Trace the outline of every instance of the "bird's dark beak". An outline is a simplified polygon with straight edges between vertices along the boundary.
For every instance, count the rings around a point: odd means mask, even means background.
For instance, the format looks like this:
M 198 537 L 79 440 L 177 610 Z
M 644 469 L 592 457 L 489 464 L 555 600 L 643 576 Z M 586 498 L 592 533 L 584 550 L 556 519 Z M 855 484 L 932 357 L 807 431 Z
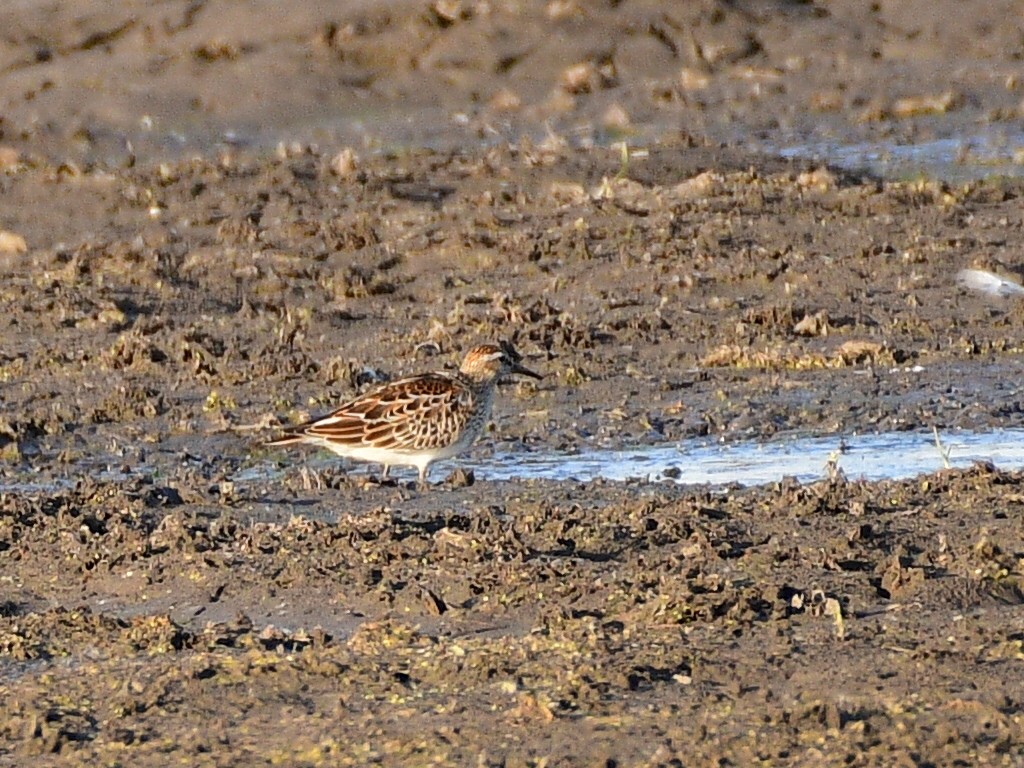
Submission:
M 531 377 L 540 381 L 544 376 L 526 368 L 518 363 L 514 363 L 511 368 L 511 372 Z

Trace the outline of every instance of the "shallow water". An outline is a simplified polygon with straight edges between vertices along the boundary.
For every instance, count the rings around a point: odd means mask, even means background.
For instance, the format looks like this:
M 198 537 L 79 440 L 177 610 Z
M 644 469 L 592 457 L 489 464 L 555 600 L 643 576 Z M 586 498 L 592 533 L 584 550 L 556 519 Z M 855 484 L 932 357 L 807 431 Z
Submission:
M 407 116 L 393 110 L 378 112 L 363 104 L 360 112 L 297 117 L 286 125 L 217 125 L 189 122 L 161 131 L 143 129 L 94 135 L 97 151 L 106 146 L 105 161 L 115 164 L 124 161 L 126 145 L 138 154 L 171 159 L 192 153 L 211 154 L 231 148 L 268 153 L 290 144 L 330 147 L 351 144 L 359 137 L 380 152 L 417 148 L 442 151 L 472 141 L 481 147 L 516 141 L 521 135 L 540 143 L 550 134 L 547 128 L 531 132 L 507 126 L 484 137 L 466 138 L 466 128 L 444 108 L 425 116 L 421 109 Z M 717 136 L 730 144 L 793 160 L 812 160 L 855 172 L 866 172 L 883 179 L 898 180 L 924 176 L 956 184 L 995 176 L 1024 177 L 1024 131 L 1010 125 L 964 125 L 940 122 L 936 131 L 940 137 L 915 142 L 896 138 L 864 141 L 848 131 L 838 130 L 834 136 L 823 136 L 813 129 L 783 131 L 758 139 L 745 132 Z M 677 126 L 675 122 L 654 120 L 632 130 L 627 142 L 634 149 L 654 147 Z M 571 147 L 613 146 L 624 139 L 619 135 L 595 129 L 576 135 L 570 131 L 564 137 Z
M 652 480 L 671 479 L 682 484 L 756 485 L 774 482 L 788 476 L 806 483 L 827 476 L 830 459 L 851 479 L 878 480 L 907 478 L 944 468 L 943 452 L 947 452 L 950 467 L 968 467 L 978 461 L 988 461 L 1004 469 L 1024 468 L 1024 430 L 1002 430 L 986 433 L 958 432 L 940 435 L 941 452 L 933 434 L 912 432 L 793 439 L 760 443 L 748 442 L 721 444 L 693 441 L 623 450 L 590 451 L 570 456 L 555 456 L 536 453 L 501 455 L 471 464 L 479 474 L 493 480 L 532 478 L 590 480 L 600 478 L 619 481 L 635 478 Z
M 536 479 L 587 481 L 602 479 L 613 481 L 672 481 L 684 484 L 755 486 L 793 477 L 804 483 L 828 477 L 830 461 L 851 480 L 899 479 L 935 472 L 947 466 L 964 469 L 979 461 L 990 462 L 1005 470 L 1024 469 L 1024 429 L 991 431 L 939 433 L 940 447 L 933 433 L 909 432 L 804 438 L 763 442 L 713 443 L 703 439 L 615 450 L 605 449 L 585 450 L 575 454 L 559 454 L 536 451 L 500 452 L 488 457 L 463 459 L 457 465 L 474 470 L 478 477 L 493 481 Z M 241 483 L 274 476 L 281 471 L 263 464 L 240 471 L 232 480 Z M 456 466 L 453 462 L 440 462 L 431 472 L 435 481 Z M 394 468 L 393 473 L 403 480 L 414 476 L 414 470 Z M 311 466 L 337 461 L 332 457 L 311 458 Z M 369 471 L 360 466 L 356 472 Z
M 794 159 L 815 159 L 852 171 L 866 171 L 883 178 L 895 179 L 922 175 L 951 182 L 961 182 L 995 176 L 1024 176 L 1024 133 L 994 128 L 983 128 L 973 133 L 913 143 L 886 141 L 851 143 L 840 141 L 794 141 L 767 148 L 783 157 Z
M 847 436 L 799 437 L 761 442 L 718 443 L 703 439 L 616 449 L 602 448 L 585 449 L 571 454 L 498 448 L 493 454 L 481 456 L 478 450 L 457 461 L 440 462 L 433 467 L 431 477 L 436 482 L 457 466 L 473 470 L 479 478 L 494 481 L 540 479 L 562 481 L 667 482 L 690 484 L 757 486 L 790 477 L 808 483 L 827 477 L 830 472 L 842 471 L 848 479 L 873 481 L 906 478 L 937 471 L 945 467 L 966 468 L 977 462 L 990 462 L 1004 470 L 1024 469 L 1024 429 L 1005 429 L 986 432 L 957 431 L 938 434 L 939 446 L 933 433 L 899 432 Z M 94 456 L 60 477 L 26 472 L 0 477 L 0 493 L 44 493 L 73 486 L 79 478 L 88 477 L 103 481 L 124 482 L 132 476 L 158 476 L 155 466 L 136 465 L 126 473 L 121 460 L 108 463 Z M 239 484 L 270 480 L 285 472 L 279 464 L 263 460 L 234 472 L 229 479 Z M 311 468 L 336 466 L 339 458 L 323 452 L 306 456 L 302 461 Z M 378 473 L 381 467 L 352 462 L 348 465 L 354 474 Z M 415 478 L 415 470 L 395 466 L 392 474 L 403 481 Z

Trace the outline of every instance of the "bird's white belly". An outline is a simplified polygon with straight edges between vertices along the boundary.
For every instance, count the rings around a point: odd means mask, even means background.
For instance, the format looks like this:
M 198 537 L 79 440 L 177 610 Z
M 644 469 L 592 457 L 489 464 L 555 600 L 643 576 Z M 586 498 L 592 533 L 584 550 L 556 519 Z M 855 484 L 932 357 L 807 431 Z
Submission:
M 431 462 L 453 457 L 465 451 L 471 444 L 474 436 L 465 436 L 471 439 L 461 438 L 446 446 L 422 450 L 405 450 L 368 446 L 346 446 L 324 440 L 318 441 L 320 445 L 343 457 L 379 464 L 402 466 L 419 466 L 425 462 Z

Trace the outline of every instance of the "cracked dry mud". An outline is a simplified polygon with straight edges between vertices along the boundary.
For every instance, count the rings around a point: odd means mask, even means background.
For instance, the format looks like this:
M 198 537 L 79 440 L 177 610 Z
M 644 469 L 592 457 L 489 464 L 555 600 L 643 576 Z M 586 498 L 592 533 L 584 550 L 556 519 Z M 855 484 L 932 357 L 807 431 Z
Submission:
M 587 93 L 558 80 L 592 45 L 524 52 L 522 67 L 550 75 L 572 103 L 531 94 L 523 70 L 445 58 L 503 21 L 504 7 L 485 18 L 474 4 L 389 5 L 391 15 L 329 20 L 301 4 L 289 20 L 307 33 L 236 18 L 225 28 L 226 3 L 140 6 L 131 24 L 105 5 L 60 4 L 75 22 L 41 46 L 45 13 L 6 9 L 8 85 L 40 76 L 54 84 L 4 102 L 0 228 L 20 238 L 0 241 L 0 765 L 875 765 L 1021 765 L 1024 746 L 1024 475 L 984 464 L 897 482 L 864 483 L 852 478 L 740 488 L 681 487 L 666 481 L 497 481 L 439 465 L 430 491 L 417 491 L 407 471 L 385 484 L 316 453 L 267 451 L 261 439 L 385 378 L 456 363 L 469 344 L 509 337 L 546 379 L 502 387 L 492 426 L 473 453 L 564 454 L 699 438 L 724 441 L 876 430 L 1024 427 L 1019 380 L 1024 306 L 960 293 L 953 276 L 968 265 L 1011 274 L 1024 244 L 1021 181 L 882 181 L 687 140 L 632 153 L 539 140 L 341 153 L 343 144 L 204 148 L 165 158 L 109 161 L 133 117 L 154 106 L 136 90 L 89 79 L 91 110 L 75 112 L 68 65 L 136 64 L 154 55 L 159 99 L 201 92 L 212 67 L 230 82 L 248 59 L 275 53 L 284 69 L 267 69 L 265 88 L 302 100 L 334 66 L 355 67 L 344 80 L 382 113 L 420 86 L 424 71 L 447 73 L 433 93 L 446 107 L 506 89 L 518 92 L 524 119 L 596 120 L 617 100 L 640 122 L 662 71 L 701 66 L 711 96 L 672 107 L 758 130 L 764 113 L 787 116 L 822 87 L 864 110 L 852 130 L 927 131 L 934 114 L 898 116 L 899 99 L 942 92 L 926 76 L 932 55 L 961 34 L 935 24 L 919 35 L 898 24 L 900 11 L 798 3 L 702 4 L 691 20 L 636 20 L 652 9 L 640 3 L 588 10 L 560 2 L 521 11 L 539 28 L 575 7 L 621 54 L 613 83 L 598 56 Z M 994 4 L 953 79 L 952 120 L 999 119 L 1017 87 L 980 78 L 982 52 L 990 74 L 1014 67 L 1015 47 L 994 20 L 1014 4 Z M 858 66 L 810 68 L 810 85 L 781 66 L 786 52 L 818 57 L 838 26 L 879 45 L 835 51 Z M 424 40 L 436 56 L 427 64 L 328 53 L 347 39 Z M 697 30 L 671 62 L 634 53 L 680 27 Z M 775 72 L 788 87 L 752 96 L 741 68 Z M 226 89 L 212 119 L 246 112 L 246 100 Z M 286 62 L 309 60 L 309 81 L 293 93 Z M 907 79 L 885 79 L 897 60 Z M 183 26 L 157 22 L 181 11 Z

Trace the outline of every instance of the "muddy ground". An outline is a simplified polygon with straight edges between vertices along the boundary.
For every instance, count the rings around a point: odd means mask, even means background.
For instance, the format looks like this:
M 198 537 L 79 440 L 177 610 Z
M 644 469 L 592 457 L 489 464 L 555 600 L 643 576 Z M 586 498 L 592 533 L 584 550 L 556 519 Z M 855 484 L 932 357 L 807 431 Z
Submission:
M 263 449 L 260 440 L 388 377 L 453 364 L 476 342 L 510 337 L 544 380 L 503 386 L 492 426 L 473 454 L 564 454 L 692 439 L 735 441 L 886 430 L 1024 427 L 1020 374 L 1024 304 L 964 295 L 953 279 L 967 265 L 1015 275 L 1024 243 L 1023 182 L 1000 176 L 960 185 L 926 177 L 889 181 L 748 152 L 750 144 L 784 133 L 913 139 L 1020 121 L 1020 38 L 1004 20 L 1021 15 L 1022 3 L 973 4 L 969 22 L 947 24 L 960 3 L 696 3 L 665 11 L 662 3 L 370 3 L 331 13 L 304 3 L 110 3 L 9 3 L 0 14 L 0 275 L 0 765 L 354 765 L 605 766 L 662 765 L 1024 765 L 1024 475 L 985 465 L 897 482 L 865 483 L 843 476 L 749 488 L 682 487 L 655 477 L 627 483 L 490 479 L 445 463 L 421 491 L 407 470 L 387 482 L 319 454 Z

